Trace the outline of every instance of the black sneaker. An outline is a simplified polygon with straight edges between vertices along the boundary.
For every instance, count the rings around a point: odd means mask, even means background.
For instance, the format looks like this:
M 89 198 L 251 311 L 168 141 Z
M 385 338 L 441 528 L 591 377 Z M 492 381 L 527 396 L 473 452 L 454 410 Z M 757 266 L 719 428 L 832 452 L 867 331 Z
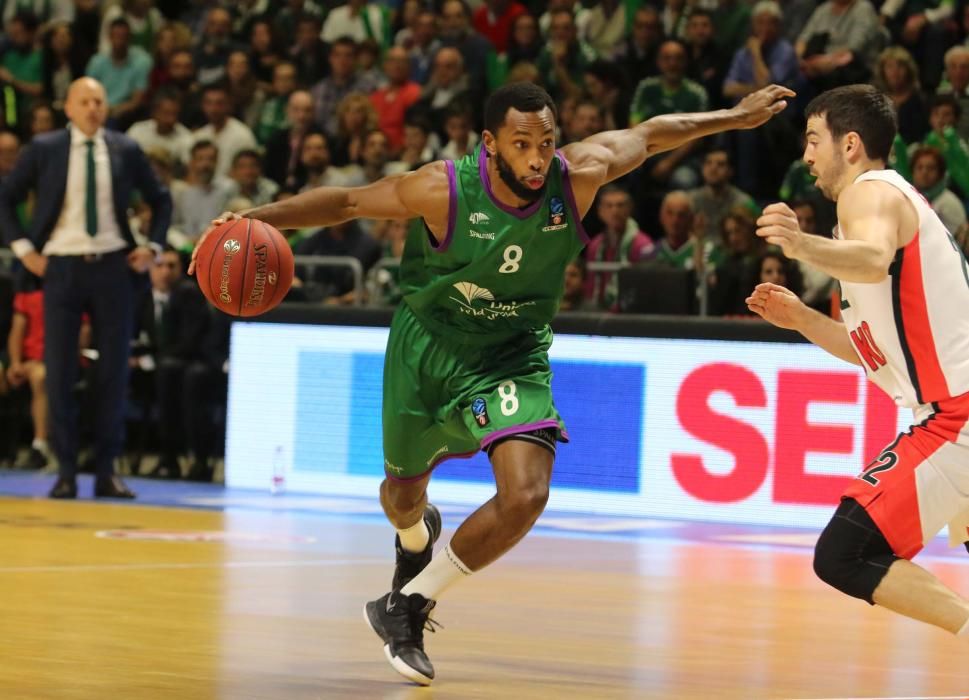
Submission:
M 440 536 L 442 527 L 442 521 L 440 513 L 433 504 L 428 503 L 425 508 L 423 519 L 429 532 L 429 541 L 424 551 L 417 553 L 410 553 L 402 547 L 399 536 L 395 538 L 396 564 L 391 590 L 398 591 L 420 573 L 430 563 L 433 552 L 433 546 Z
M 420 685 L 430 685 L 434 678 L 434 669 L 424 650 L 423 635 L 425 628 L 434 633 L 437 623 L 428 618 L 436 603 L 416 593 L 406 596 L 396 592 L 391 592 L 374 601 L 368 602 L 364 609 L 364 616 L 370 627 L 384 642 L 384 653 L 394 670 L 409 680 Z

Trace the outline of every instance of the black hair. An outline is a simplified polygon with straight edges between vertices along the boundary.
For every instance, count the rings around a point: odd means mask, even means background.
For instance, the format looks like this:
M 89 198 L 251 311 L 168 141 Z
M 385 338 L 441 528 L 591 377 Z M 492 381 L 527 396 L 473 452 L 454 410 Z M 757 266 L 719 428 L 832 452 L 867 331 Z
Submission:
M 870 159 L 887 161 L 897 132 L 897 119 L 895 109 L 890 99 L 875 87 L 864 83 L 839 87 L 823 93 L 812 100 L 805 111 L 805 118 L 822 115 L 834 139 L 839 139 L 850 132 L 858 134 Z
M 33 32 L 37 30 L 40 25 L 39 19 L 33 12 L 27 11 L 19 11 L 11 18 L 10 22 L 20 22 L 26 31 Z
M 218 147 L 216 143 L 208 139 L 201 139 L 193 144 L 190 150 L 190 156 L 193 158 L 198 151 L 207 148 L 211 148 L 218 152 Z
M 254 149 L 243 149 L 236 153 L 232 160 L 232 167 L 236 166 L 239 161 L 243 158 L 252 158 L 258 160 L 261 166 L 262 158 L 259 152 Z
M 358 44 L 351 36 L 341 36 L 332 42 L 329 49 L 329 53 L 331 53 L 338 47 L 348 47 L 356 54 L 358 50 Z
M 517 82 L 503 86 L 490 95 L 485 106 L 485 113 L 484 118 L 485 128 L 494 135 L 504 123 L 509 109 L 515 109 L 521 112 L 538 112 L 546 108 L 550 110 L 557 122 L 557 111 L 554 101 L 546 91 L 533 83 L 525 82 Z
M 123 17 L 118 17 L 110 22 L 109 27 L 109 31 L 117 27 L 123 27 L 129 31 L 129 34 L 131 30 L 130 23 Z
M 946 93 L 932 96 L 929 105 L 929 113 L 930 113 L 940 106 L 950 106 L 954 111 L 955 116 L 957 120 L 961 117 L 962 108 L 959 102 L 955 95 L 950 93 Z

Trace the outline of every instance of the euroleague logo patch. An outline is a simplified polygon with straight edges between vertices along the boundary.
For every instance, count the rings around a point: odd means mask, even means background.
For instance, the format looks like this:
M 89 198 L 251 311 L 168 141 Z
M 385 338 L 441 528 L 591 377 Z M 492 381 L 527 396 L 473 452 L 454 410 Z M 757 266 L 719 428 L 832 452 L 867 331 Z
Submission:
M 549 208 L 548 225 L 542 228 L 542 232 L 547 232 L 565 229 L 568 225 L 566 217 L 564 200 L 558 196 L 552 196 L 549 201 Z
M 491 421 L 488 416 L 486 402 L 484 398 L 478 397 L 472 400 L 471 407 L 472 415 L 479 426 L 484 427 Z

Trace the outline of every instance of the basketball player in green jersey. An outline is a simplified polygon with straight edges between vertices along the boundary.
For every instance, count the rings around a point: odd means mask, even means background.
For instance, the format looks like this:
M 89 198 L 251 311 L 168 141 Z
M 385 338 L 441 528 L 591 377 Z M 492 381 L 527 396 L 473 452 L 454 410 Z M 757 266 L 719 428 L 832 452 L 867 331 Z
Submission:
M 403 298 L 391 325 L 384 370 L 383 439 L 385 478 L 380 489 L 381 504 L 397 532 L 397 563 L 391 591 L 365 606 L 365 618 L 384 643 L 384 653 L 397 672 L 420 685 L 430 684 L 435 672 L 424 650 L 423 631 L 431 610 L 447 587 L 498 559 L 528 532 L 546 505 L 557 442 L 567 442 L 566 429 L 552 401 L 548 352 L 552 337 L 549 327 L 563 293 L 564 271 L 588 240 L 580 223 L 601 187 L 640 166 L 648 156 L 678 147 L 691 140 L 728 129 L 757 127 L 782 110 L 793 91 L 774 85 L 749 95 L 733 110 L 660 116 L 629 129 L 602 133 L 555 150 L 556 105 L 544 90 L 530 83 L 515 83 L 495 91 L 487 102 L 481 151 L 455 162 L 438 162 L 358 188 L 323 187 L 241 213 L 283 229 L 331 225 L 360 217 L 375 219 L 414 219 L 405 247 L 400 274 Z M 444 459 L 471 455 L 482 449 L 490 456 L 498 493 L 465 520 L 435 558 L 431 552 L 441 529 L 441 515 L 427 502 L 426 490 L 433 468 Z

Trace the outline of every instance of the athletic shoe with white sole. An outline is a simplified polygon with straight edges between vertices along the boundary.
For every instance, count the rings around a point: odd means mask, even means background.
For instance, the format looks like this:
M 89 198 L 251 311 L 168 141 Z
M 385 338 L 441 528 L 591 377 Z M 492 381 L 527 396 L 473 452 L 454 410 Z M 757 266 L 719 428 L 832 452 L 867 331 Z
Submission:
M 436 603 L 416 593 L 405 595 L 393 591 L 378 599 L 367 603 L 364 609 L 364 616 L 371 629 L 384 641 L 384 653 L 392 667 L 405 678 L 420 685 L 430 685 L 434 678 L 434 669 L 424 650 L 423 633 L 425 628 L 432 632 L 437 623 L 428 618 Z

